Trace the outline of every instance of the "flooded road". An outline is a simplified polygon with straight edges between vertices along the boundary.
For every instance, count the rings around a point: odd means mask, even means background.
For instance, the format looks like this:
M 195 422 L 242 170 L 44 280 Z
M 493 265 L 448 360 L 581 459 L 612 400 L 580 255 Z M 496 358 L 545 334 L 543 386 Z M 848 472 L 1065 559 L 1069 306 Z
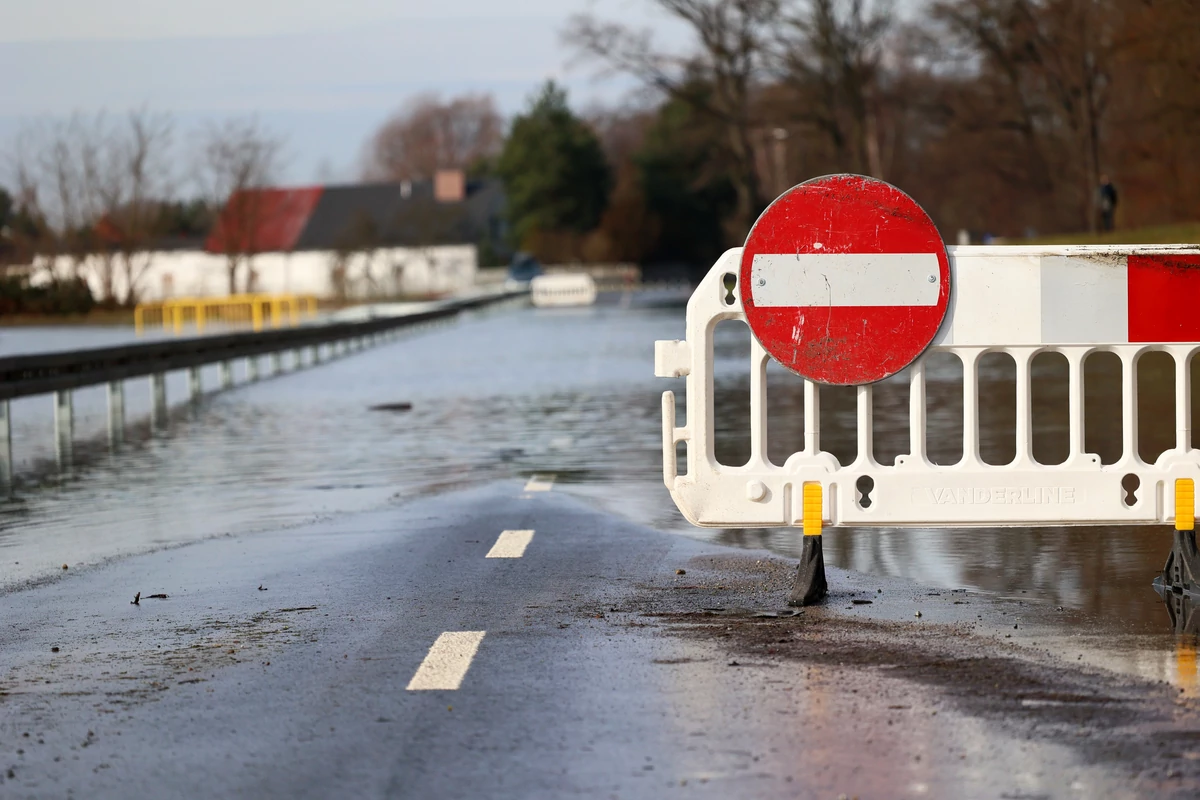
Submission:
M 496 480 L 552 471 L 565 490 L 643 524 L 725 544 L 797 555 L 800 535 L 794 530 L 702 530 L 684 523 L 661 482 L 660 396 L 668 388 L 682 395 L 684 383 L 653 378 L 653 341 L 683 335 L 683 304 L 647 293 L 624 306 L 617 298 L 588 309 L 484 311 L 338 361 L 212 395 L 195 406 L 178 405 L 165 431 L 151 432 L 141 418 L 150 404 L 145 381 L 131 381 L 126 394 L 132 425 L 129 445 L 112 455 L 100 438 L 105 413 L 103 389 L 77 392 L 78 431 L 78 463 L 65 478 L 49 468 L 53 444 L 49 397 L 14 402 L 15 457 L 26 484 L 0 517 L 0 588 L 10 589 L 57 573 L 63 563 L 80 565 L 201 539 L 285 527 Z M 1033 623 L 1014 632 L 1055 648 L 1070 643 L 1087 661 L 1195 687 L 1195 661 L 1189 669 L 1151 583 L 1171 545 L 1167 527 L 1150 528 L 827 530 L 825 556 L 836 566 L 940 588 L 970 588 L 1022 600 Z M 748 450 L 748 334 L 723 324 L 717 347 L 717 455 L 725 463 L 741 463 Z M 951 464 L 961 438 L 961 400 L 955 405 L 953 364 L 931 365 L 929 425 L 941 435 L 930 458 Z M 779 463 L 802 439 L 802 395 L 799 381 L 772 371 L 771 458 Z M 1009 446 L 1011 392 L 1003 364 L 986 366 L 984 458 L 1001 464 Z M 876 456 L 886 464 L 907 445 L 907 398 L 902 380 L 876 391 Z M 854 448 L 853 395 L 823 392 L 823 445 L 846 463 Z M 1035 424 L 1035 455 L 1049 463 L 1065 437 L 1065 405 L 1048 380 Z M 1101 424 L 1091 424 L 1088 446 L 1108 458 L 1112 437 Z M 1154 413 L 1156 393 L 1145 392 L 1148 448 L 1164 418 Z M 185 376 L 173 375 L 167 385 L 172 403 L 186 396 Z M 1102 394 L 1092 413 L 1101 421 L 1115 402 Z M 411 402 L 410 411 L 372 411 L 371 405 Z M 1108 381 L 1100 363 L 1093 379 Z

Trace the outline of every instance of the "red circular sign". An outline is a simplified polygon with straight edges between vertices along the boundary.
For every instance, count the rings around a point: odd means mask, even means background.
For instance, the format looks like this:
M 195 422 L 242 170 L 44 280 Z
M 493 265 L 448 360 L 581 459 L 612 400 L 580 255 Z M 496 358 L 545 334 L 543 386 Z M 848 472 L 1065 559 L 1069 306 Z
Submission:
M 916 202 L 892 185 L 869 177 L 843 174 L 812 179 L 785 192 L 764 211 L 749 233 L 743 252 L 739 281 L 743 306 L 752 333 L 772 357 L 800 376 L 825 384 L 856 385 L 879 381 L 907 367 L 930 345 L 947 312 L 950 292 L 949 262 L 942 239 L 932 221 Z

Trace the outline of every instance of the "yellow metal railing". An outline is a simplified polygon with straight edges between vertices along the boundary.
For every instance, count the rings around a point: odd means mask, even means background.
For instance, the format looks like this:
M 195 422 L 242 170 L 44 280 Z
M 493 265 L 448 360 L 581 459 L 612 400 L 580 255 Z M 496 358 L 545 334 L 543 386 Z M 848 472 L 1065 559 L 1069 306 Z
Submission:
M 138 335 L 143 334 L 147 326 L 158 326 L 180 335 L 186 326 L 193 326 L 198 334 L 208 325 L 249 326 L 255 331 L 261 331 L 267 326 L 275 328 L 299 324 L 302 317 L 314 317 L 317 310 L 316 296 L 288 294 L 273 295 L 263 294 L 244 294 L 222 297 L 176 298 L 157 303 L 137 304 L 134 313 L 135 328 Z

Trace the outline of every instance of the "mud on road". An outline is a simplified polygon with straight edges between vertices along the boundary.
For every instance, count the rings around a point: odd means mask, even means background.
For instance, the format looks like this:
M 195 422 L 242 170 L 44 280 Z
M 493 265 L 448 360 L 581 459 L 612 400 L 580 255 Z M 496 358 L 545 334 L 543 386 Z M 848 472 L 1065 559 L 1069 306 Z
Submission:
M 1033 746 L 1066 746 L 1078 762 L 1123 774 L 1136 796 L 1195 798 L 1200 792 L 1200 700 L 1167 683 L 1133 677 L 1076 663 L 1073 656 L 1015 644 L 998 631 L 983 629 L 965 609 L 956 608 L 960 621 L 934 621 L 912 609 L 924 604 L 912 597 L 883 596 L 869 576 L 843 576 L 824 605 L 799 609 L 784 608 L 794 564 L 783 560 L 735 555 L 693 557 L 681 574 L 642 585 L 639 604 L 674 635 L 715 645 L 728 656 L 728 671 L 756 671 L 769 683 L 793 683 L 795 696 L 807 695 L 799 712 L 816 738 L 834 741 L 860 763 L 882 755 L 880 747 L 911 751 L 889 754 L 893 758 L 969 761 L 976 755 L 968 744 L 930 755 L 922 731 L 937 725 L 938 712 L 965 716 Z M 885 619 L 852 616 L 887 604 L 904 606 L 909 620 Z M 986 605 L 991 601 L 964 593 L 932 593 L 946 606 Z M 1057 794 L 1016 792 L 1001 797 L 1049 797 Z M 880 728 L 902 730 L 911 735 L 881 735 Z M 1127 796 L 1110 785 L 1100 796 Z M 878 784 L 883 797 L 899 789 Z

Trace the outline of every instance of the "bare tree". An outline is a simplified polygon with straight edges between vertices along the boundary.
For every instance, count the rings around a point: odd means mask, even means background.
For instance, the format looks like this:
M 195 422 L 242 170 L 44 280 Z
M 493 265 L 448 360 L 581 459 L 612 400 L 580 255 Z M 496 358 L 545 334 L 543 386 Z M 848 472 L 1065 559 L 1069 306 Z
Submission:
M 22 206 L 31 216 L 45 221 L 44 233 L 37 249 L 50 269 L 65 273 L 53 277 L 82 277 L 87 270 L 96 277 L 101 302 L 130 304 L 136 301 L 138 284 L 149 264 L 149 250 L 157 231 L 162 202 L 172 196 L 173 186 L 169 157 L 172 144 L 172 119 L 143 109 L 129 113 L 122 122 L 114 124 L 103 113 L 92 116 L 76 114 L 65 120 L 40 124 L 23 130 L 18 138 L 15 175 Z
M 408 180 L 431 179 L 438 169 L 466 169 L 479 160 L 494 156 L 499 150 L 503 135 L 503 122 L 489 94 L 459 96 L 444 103 L 437 95 L 422 95 L 410 101 L 380 128 L 369 143 L 364 172 L 366 178 L 379 180 Z
M 45 222 L 45 234 L 37 249 L 45 268 L 50 270 L 52 279 L 80 277 L 93 250 L 92 225 L 97 218 L 99 206 L 97 187 L 106 120 L 102 114 L 90 117 L 75 113 L 69 119 L 38 123 L 24 128 L 18 133 L 15 150 L 15 177 L 19 195 L 24 206 Z M 103 299 L 111 299 L 112 291 L 111 281 L 106 282 L 101 278 Z
M 993 85 L 1000 101 L 998 108 L 1006 110 L 1010 120 L 998 119 L 996 125 L 1014 125 L 1037 160 L 1035 171 L 1046 192 L 1064 191 L 1080 222 L 1094 231 L 1096 222 L 1092 202 L 1102 163 L 1112 66 L 1116 57 L 1118 17 L 1111 0 L 943 0 L 932 5 L 933 18 L 943 24 L 950 36 L 975 56 L 978 83 Z
M 882 62 L 887 36 L 893 27 L 893 13 L 890 0 L 883 0 L 870 4 L 865 0 L 811 0 L 805 7 L 790 15 L 777 40 L 776 66 L 781 77 L 797 95 L 788 115 L 797 121 L 814 125 L 829 142 L 839 169 L 883 177 L 879 129 Z
M 586 14 L 573 16 L 564 35 L 565 40 L 584 55 L 600 61 L 613 70 L 629 74 L 670 97 L 686 102 L 699 112 L 717 119 L 723 130 L 722 150 L 737 198 L 730 231 L 732 240 L 743 237 L 763 206 L 754 150 L 753 91 L 765 71 L 771 30 L 777 25 L 785 0 L 650 0 L 653 4 L 688 26 L 693 34 L 695 49 L 692 53 L 674 54 L 657 47 L 649 31 L 638 31 L 618 22 L 606 22 Z
M 107 141 L 105 158 L 100 167 L 96 188 L 100 214 L 97 236 L 115 259 L 123 280 L 124 294 L 119 300 L 126 305 L 136 303 L 142 277 L 150 266 L 150 251 L 160 223 L 162 204 L 174 194 L 174 176 L 170 158 L 173 141 L 173 120 L 168 116 L 143 109 L 129 114 L 123 127 Z M 107 270 L 110 281 L 113 271 L 110 258 Z
M 212 207 L 220 209 L 212 236 L 227 258 L 228 292 L 235 295 L 239 289 L 239 276 L 244 265 L 249 279 L 250 263 L 258 251 L 260 230 L 268 210 L 261 190 L 275 180 L 281 168 L 283 141 L 267 130 L 253 117 L 228 120 L 223 123 L 210 125 L 202 132 L 196 160 L 197 177 L 202 191 Z
M 361 261 L 362 292 L 357 293 L 364 298 L 377 299 L 385 295 L 374 270 L 377 251 L 381 245 L 381 232 L 375 220 L 365 210 L 354 214 L 344 229 L 335 236 L 332 257 L 330 263 L 330 280 L 338 300 L 346 301 L 357 281 L 351 270 L 356 258 Z

